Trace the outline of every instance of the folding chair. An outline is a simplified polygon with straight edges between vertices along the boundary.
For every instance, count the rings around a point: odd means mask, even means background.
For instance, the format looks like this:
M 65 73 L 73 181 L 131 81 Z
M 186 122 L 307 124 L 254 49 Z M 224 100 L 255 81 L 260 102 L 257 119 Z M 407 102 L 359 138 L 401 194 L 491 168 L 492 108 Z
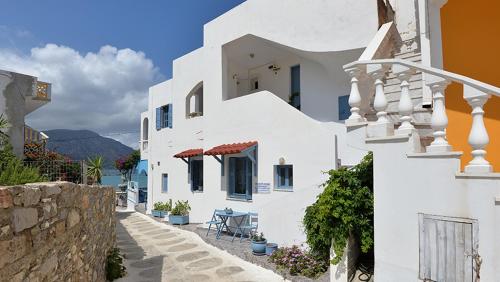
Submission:
M 209 224 L 209 228 L 208 228 L 206 236 L 208 236 L 209 233 L 211 228 L 211 225 L 215 225 L 217 228 L 217 235 L 218 235 L 220 227 L 220 226 L 222 223 L 223 222 L 219 219 L 218 219 L 216 214 L 219 212 L 224 212 L 224 210 L 221 210 L 215 209 L 211 220 L 206 222 L 206 224 Z
M 247 215 L 248 221 L 248 223 L 244 225 L 240 226 L 243 231 L 240 236 L 240 242 L 242 242 L 243 236 L 244 234 L 248 229 L 249 233 L 249 234 L 250 239 L 252 235 L 257 232 L 258 226 L 258 213 L 248 212 L 248 217 Z

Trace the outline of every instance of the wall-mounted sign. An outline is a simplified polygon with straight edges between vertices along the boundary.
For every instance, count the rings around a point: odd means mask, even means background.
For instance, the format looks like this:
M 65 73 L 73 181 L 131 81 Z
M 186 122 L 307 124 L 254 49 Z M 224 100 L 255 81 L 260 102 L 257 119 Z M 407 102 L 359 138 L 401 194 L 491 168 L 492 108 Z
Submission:
M 257 183 L 257 193 L 270 193 L 270 188 L 271 184 L 269 183 Z

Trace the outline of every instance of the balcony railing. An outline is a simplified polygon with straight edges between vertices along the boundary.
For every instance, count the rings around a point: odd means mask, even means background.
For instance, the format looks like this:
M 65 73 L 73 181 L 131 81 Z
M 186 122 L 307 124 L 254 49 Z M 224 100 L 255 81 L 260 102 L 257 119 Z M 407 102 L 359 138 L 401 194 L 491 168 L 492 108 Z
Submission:
M 354 124 L 367 121 L 365 116 L 368 109 L 363 106 L 372 103 L 378 119 L 370 125 L 386 129 L 378 131 L 379 134 L 388 136 L 396 134 L 408 134 L 415 130 L 412 117 L 414 106 L 409 91 L 409 79 L 417 70 L 428 75 L 425 84 L 430 88 L 433 98 L 433 110 L 431 120 L 431 126 L 433 130 L 433 142 L 425 148 L 427 153 L 444 153 L 451 152 L 452 148 L 447 140 L 446 133 L 448 122 L 445 104 L 445 89 L 452 82 L 463 84 L 464 98 L 472 108 L 472 122 L 468 142 L 473 149 L 471 153 L 473 158 L 465 168 L 465 173 L 492 173 L 492 167 L 485 157 L 487 152 L 486 147 L 489 142 L 489 137 L 483 120 L 485 104 L 492 95 L 500 96 L 500 88 L 457 74 L 399 59 L 383 59 L 379 60 L 372 60 L 358 61 L 345 65 L 344 69 L 351 77 L 351 90 L 349 100 L 351 114 L 346 124 Z M 394 133 L 394 124 L 388 119 L 386 110 L 388 104 L 384 91 L 383 81 L 390 67 L 400 82 L 401 94 L 398 105 L 400 125 Z M 365 90 L 368 83 L 374 83 L 375 94 L 371 102 L 371 96 Z
M 41 99 L 50 100 L 51 85 L 50 84 L 45 82 L 37 81 L 36 86 L 36 91 L 35 96 L 37 99 Z

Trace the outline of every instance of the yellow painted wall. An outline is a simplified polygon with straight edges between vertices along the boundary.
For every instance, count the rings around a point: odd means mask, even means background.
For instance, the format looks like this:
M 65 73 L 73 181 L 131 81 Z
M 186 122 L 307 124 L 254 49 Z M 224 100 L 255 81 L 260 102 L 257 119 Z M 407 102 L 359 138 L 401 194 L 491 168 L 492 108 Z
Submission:
M 441 10 L 441 19 L 444 69 L 456 73 L 464 75 L 495 86 L 500 87 L 500 0 L 449 0 Z M 451 84 L 446 91 L 446 104 L 449 123 L 447 134 L 449 142 L 453 147 L 455 151 L 463 151 L 462 168 L 471 160 L 471 148 L 467 141 L 472 122 L 471 113 L 471 108 L 463 98 L 462 86 L 457 84 Z M 486 149 L 489 153 L 485 156 L 492 164 L 495 171 L 500 171 L 500 97 L 492 97 L 485 105 L 485 124 L 489 134 L 490 142 Z

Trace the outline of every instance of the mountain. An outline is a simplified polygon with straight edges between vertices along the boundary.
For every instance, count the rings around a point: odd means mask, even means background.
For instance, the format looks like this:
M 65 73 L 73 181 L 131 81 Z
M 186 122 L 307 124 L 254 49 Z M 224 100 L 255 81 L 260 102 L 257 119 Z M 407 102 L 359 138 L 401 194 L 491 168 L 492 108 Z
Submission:
M 69 157 L 74 160 L 85 160 L 91 157 L 101 155 L 104 159 L 104 167 L 109 169 L 114 168 L 114 161 L 119 158 L 128 155 L 133 152 L 133 149 L 113 139 L 104 137 L 94 132 L 87 130 L 78 130 L 56 129 L 44 131 L 49 137 L 47 144 L 47 148 L 52 151 L 54 151 Z

